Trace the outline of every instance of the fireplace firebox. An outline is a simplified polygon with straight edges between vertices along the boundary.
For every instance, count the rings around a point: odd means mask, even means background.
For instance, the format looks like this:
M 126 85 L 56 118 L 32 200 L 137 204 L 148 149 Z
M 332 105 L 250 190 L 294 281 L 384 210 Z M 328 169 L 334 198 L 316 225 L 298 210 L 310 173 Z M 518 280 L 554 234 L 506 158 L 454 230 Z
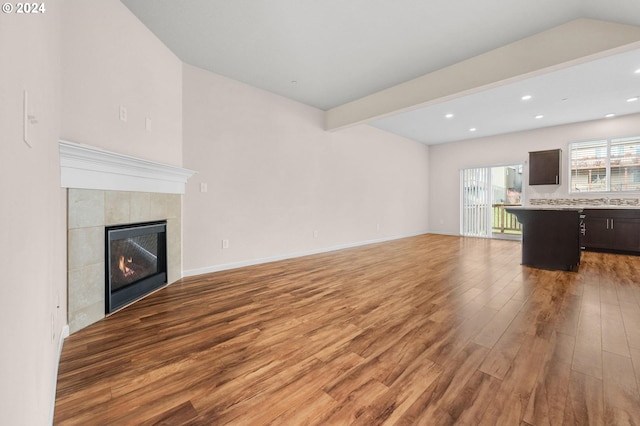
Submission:
M 166 221 L 111 226 L 105 227 L 105 313 L 109 314 L 135 301 L 166 284 L 167 280 L 166 239 Z

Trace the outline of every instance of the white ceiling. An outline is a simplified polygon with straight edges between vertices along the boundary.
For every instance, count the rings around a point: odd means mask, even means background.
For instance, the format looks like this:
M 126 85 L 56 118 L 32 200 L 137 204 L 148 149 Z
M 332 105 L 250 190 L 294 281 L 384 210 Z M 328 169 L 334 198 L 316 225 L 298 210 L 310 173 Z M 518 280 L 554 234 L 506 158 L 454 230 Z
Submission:
M 607 114 L 624 115 L 640 112 L 640 100 L 627 102 L 631 98 L 640 96 L 640 73 L 636 74 L 635 70 L 640 69 L 640 50 L 633 50 L 491 89 L 376 120 L 371 123 L 375 126 L 427 144 L 441 143 L 590 120 L 603 119 Z M 530 100 L 521 100 L 524 95 L 532 96 Z M 445 114 L 454 114 L 453 118 L 446 118 Z
M 640 26 L 640 1 L 633 0 L 396 0 L 122 0 L 124 4 L 184 62 L 324 110 L 330 109 L 579 18 L 589 18 Z M 602 118 L 610 112 L 620 115 L 640 112 L 640 102 L 625 102 L 631 96 L 640 96 L 640 74 L 633 74 L 640 66 L 640 48 L 476 93 L 370 121 L 374 126 L 429 144 L 472 138 L 534 128 Z M 525 93 L 534 97 L 528 103 L 519 100 Z M 448 111 L 456 114 L 451 120 L 443 117 Z M 532 118 L 539 114 L 545 115 L 540 119 Z

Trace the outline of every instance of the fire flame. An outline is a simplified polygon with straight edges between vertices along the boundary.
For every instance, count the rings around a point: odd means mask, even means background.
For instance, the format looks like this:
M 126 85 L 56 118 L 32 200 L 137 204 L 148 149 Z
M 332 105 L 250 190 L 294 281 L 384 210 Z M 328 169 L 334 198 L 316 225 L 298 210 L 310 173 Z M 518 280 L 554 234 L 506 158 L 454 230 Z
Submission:
M 132 258 L 128 258 L 125 264 L 125 260 L 124 256 L 120 256 L 119 261 L 119 268 L 125 277 L 127 277 L 135 273 L 135 271 L 127 266 L 126 263 L 132 263 Z

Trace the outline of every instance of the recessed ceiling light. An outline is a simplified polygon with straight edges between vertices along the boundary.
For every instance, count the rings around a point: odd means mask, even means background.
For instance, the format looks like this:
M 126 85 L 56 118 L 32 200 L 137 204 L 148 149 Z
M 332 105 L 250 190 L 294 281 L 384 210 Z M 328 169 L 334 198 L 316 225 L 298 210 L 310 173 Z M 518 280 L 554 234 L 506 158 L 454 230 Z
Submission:
M 445 116 L 445 118 L 450 119 L 454 117 L 454 114 L 450 113 L 447 113 Z
M 474 127 L 473 127 L 468 130 L 471 132 L 475 132 L 477 129 Z
M 638 101 L 639 98 L 637 97 L 633 97 L 629 98 L 625 101 L 629 102 L 633 102 Z
M 521 100 L 526 101 L 530 100 L 531 98 L 532 100 L 532 96 L 530 95 L 525 95 L 521 97 Z
M 611 113 L 607 114 L 606 113 L 605 118 L 611 118 L 615 116 L 617 114 Z
M 640 68 L 639 68 L 635 70 L 635 74 L 640 74 Z
M 540 114 L 538 115 L 537 116 L 536 114 L 535 119 L 541 119 L 545 116 Z

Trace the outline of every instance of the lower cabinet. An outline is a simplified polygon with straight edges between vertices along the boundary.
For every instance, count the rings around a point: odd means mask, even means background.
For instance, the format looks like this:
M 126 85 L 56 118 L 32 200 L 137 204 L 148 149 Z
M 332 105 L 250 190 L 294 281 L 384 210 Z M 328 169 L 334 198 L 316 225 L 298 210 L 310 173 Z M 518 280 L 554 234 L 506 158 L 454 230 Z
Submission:
M 578 269 L 581 257 L 580 240 L 580 214 L 579 209 L 547 209 L 525 208 L 505 208 L 508 212 L 514 214 L 522 225 L 522 265 L 551 270 L 564 270 L 573 271 Z
M 640 252 L 640 210 L 632 209 L 622 209 L 618 210 L 610 209 L 585 209 L 584 214 L 585 214 L 584 223 L 585 233 L 583 241 L 585 248 L 633 252 Z

